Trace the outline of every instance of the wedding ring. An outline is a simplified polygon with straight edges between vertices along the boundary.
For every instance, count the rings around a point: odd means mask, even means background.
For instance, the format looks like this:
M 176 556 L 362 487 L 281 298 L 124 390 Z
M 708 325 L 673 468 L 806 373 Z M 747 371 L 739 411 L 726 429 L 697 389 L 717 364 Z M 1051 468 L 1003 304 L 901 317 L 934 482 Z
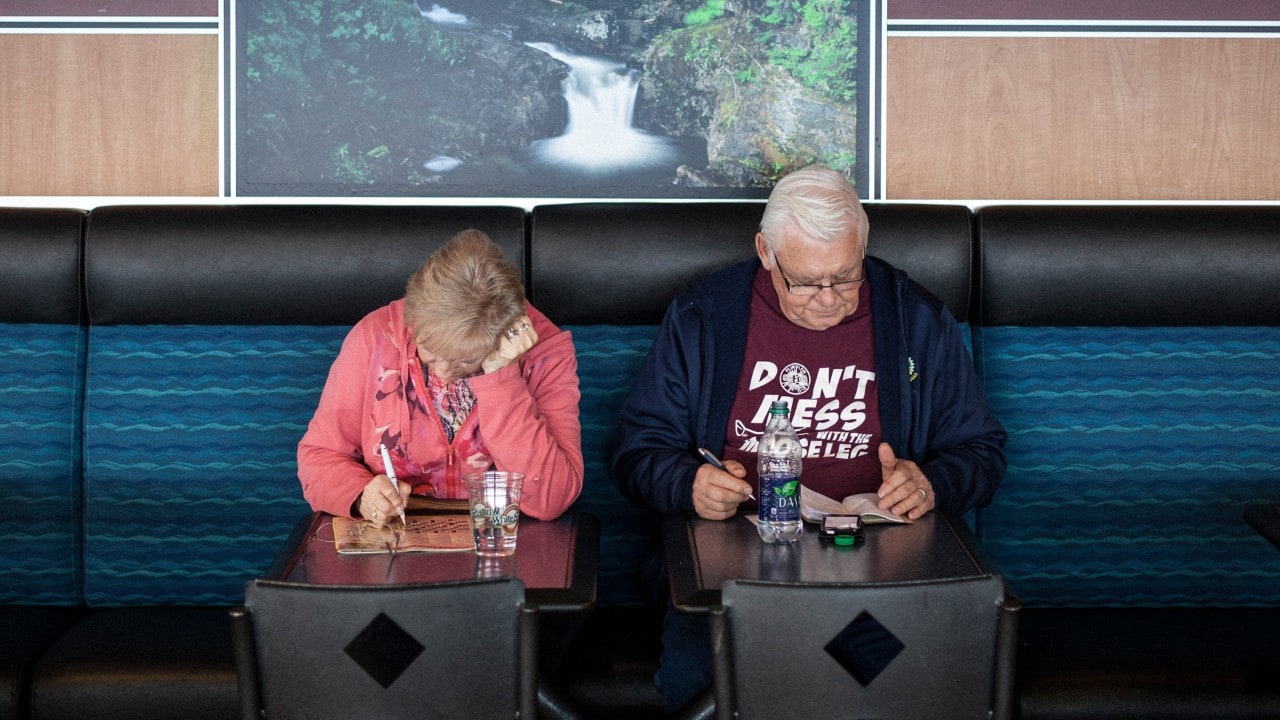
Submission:
M 375 508 L 372 512 L 371 515 L 371 519 L 375 519 L 376 520 L 379 514 L 379 510 Z
M 928 495 L 927 491 L 923 488 L 917 488 L 917 490 L 922 494 L 922 498 L 923 502 L 928 500 Z

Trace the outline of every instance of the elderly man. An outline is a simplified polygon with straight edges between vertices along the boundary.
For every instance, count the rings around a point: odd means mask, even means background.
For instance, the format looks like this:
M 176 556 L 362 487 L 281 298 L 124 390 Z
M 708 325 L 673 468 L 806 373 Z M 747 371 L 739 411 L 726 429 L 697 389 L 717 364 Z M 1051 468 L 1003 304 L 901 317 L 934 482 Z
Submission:
M 1005 431 L 991 412 L 953 316 L 939 300 L 884 261 L 866 255 L 870 226 L 855 191 L 842 174 L 813 166 L 783 177 L 772 191 L 755 238 L 756 258 L 711 274 L 684 291 L 672 303 L 621 414 L 620 439 L 612 468 L 625 496 L 663 513 L 692 513 L 715 520 L 732 517 L 757 489 L 754 452 L 772 400 L 790 400 L 793 424 L 806 447 L 802 483 L 836 500 L 852 493 L 876 492 L 880 507 L 915 519 L 936 507 L 960 513 L 989 503 L 1004 471 Z M 662 664 L 656 679 L 670 711 L 677 710 L 709 685 L 710 654 L 703 620 L 667 613 Z M 706 463 L 697 454 L 699 446 L 721 455 L 725 471 Z

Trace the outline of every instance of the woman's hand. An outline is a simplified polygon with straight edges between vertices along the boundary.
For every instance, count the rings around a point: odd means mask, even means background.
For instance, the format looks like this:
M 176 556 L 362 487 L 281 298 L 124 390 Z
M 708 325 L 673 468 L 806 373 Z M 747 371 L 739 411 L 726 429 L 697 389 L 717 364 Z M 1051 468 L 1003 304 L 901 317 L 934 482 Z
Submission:
M 398 518 L 406 506 L 411 490 L 409 483 L 400 483 L 398 489 L 384 473 L 373 477 L 363 489 L 358 505 L 359 515 L 380 529 L 391 518 Z
M 522 316 L 516 323 L 501 334 L 496 349 L 487 356 L 482 362 L 482 368 L 485 374 L 490 374 L 499 370 L 515 361 L 536 344 L 538 337 L 528 316 Z

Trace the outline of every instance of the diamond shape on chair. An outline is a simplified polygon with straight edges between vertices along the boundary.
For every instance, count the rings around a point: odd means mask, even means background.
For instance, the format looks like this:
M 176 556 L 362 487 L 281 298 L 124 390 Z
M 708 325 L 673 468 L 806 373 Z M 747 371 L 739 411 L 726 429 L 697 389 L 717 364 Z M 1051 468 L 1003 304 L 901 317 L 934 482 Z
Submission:
M 839 633 L 824 646 L 825 651 L 864 687 L 874 680 L 906 646 L 868 612 L 863 611 Z
M 344 652 L 384 688 L 388 688 L 413 662 L 425 649 L 423 645 L 384 613 L 380 613 L 344 648 Z

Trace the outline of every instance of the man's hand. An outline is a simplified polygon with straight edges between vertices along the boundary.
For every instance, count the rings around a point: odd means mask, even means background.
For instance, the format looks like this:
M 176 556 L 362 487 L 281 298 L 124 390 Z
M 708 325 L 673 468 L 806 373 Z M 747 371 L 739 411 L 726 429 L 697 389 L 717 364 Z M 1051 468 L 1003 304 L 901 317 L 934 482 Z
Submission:
M 700 517 L 713 520 L 723 520 L 733 516 L 736 512 L 738 505 L 750 497 L 751 486 L 743 479 L 746 475 L 746 469 L 742 464 L 732 460 L 725 460 L 723 464 L 728 472 L 723 471 L 710 464 L 704 464 L 699 467 L 694 481 L 692 496 L 695 510 Z
M 878 454 L 882 471 L 882 484 L 876 493 L 879 497 L 878 508 L 912 519 L 918 519 L 935 506 L 935 498 L 932 486 L 917 464 L 913 461 L 897 458 L 892 448 L 886 443 L 881 443 L 878 449 Z

